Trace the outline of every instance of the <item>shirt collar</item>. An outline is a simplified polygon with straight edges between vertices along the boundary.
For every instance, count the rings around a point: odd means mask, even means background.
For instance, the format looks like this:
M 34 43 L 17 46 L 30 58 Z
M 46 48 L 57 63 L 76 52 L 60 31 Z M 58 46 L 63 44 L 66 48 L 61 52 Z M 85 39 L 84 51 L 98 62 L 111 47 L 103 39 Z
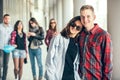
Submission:
M 99 25 L 95 23 L 94 26 L 89 32 L 85 29 L 84 30 L 86 34 L 94 34 L 97 30 L 99 26 L 97 26 Z
M 7 25 L 3 23 L 4 28 L 5 27 L 9 27 L 11 25 L 9 24 Z

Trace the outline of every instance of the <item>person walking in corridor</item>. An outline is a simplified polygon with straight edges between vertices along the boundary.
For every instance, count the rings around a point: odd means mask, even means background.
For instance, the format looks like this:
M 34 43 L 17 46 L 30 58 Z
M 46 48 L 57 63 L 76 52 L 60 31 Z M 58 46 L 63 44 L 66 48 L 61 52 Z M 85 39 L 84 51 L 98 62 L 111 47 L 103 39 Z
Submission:
M 11 33 L 11 37 L 10 44 L 15 47 L 15 50 L 12 51 L 13 60 L 14 64 L 14 70 L 15 80 L 21 80 L 22 77 L 23 67 L 24 60 L 27 56 L 26 52 L 27 54 L 27 50 L 26 46 L 27 48 L 26 43 L 26 35 L 23 31 L 23 26 L 22 21 L 18 20 L 15 24 L 14 27 L 14 31 Z
M 40 47 L 43 43 L 42 41 L 44 38 L 44 32 L 42 27 L 40 27 L 36 19 L 35 18 L 31 18 L 29 21 L 29 31 L 27 37 L 28 35 L 29 45 L 29 53 L 31 65 L 32 70 L 33 80 L 42 80 L 43 76 L 43 72 L 42 57 L 42 51 Z M 36 58 L 39 70 L 38 79 L 37 78 L 36 70 L 35 63 L 35 58 Z
M 78 42 L 79 34 L 82 29 L 82 25 L 80 20 L 80 16 L 75 16 L 77 17 L 72 18 L 67 25 L 61 32 L 61 33 L 56 36 L 53 37 L 50 43 L 49 50 L 48 48 L 48 53 L 46 59 L 46 65 L 45 76 L 46 80 L 81 80 L 78 73 L 79 61 L 79 47 Z
M 58 34 L 57 29 L 57 24 L 54 18 L 53 18 L 51 19 L 50 20 L 49 25 L 49 29 L 47 31 L 45 39 L 45 42 L 47 46 L 47 50 L 48 52 L 49 45 L 52 38 L 53 37 Z
M 94 9 L 91 5 L 83 5 L 80 10 L 81 21 L 83 26 L 84 26 L 84 28 L 80 35 L 79 43 L 80 47 L 80 66 L 79 70 L 80 76 L 82 79 L 83 80 L 111 80 L 112 72 L 113 65 L 112 64 L 112 43 L 110 34 L 101 28 L 100 28 L 98 24 L 94 23 L 95 18 L 96 18 L 95 14 Z
M 8 65 L 10 53 L 7 53 L 3 51 L 4 46 L 8 45 L 9 44 L 11 32 L 13 31 L 13 28 L 10 24 L 10 15 L 9 14 L 5 14 L 3 17 L 3 23 L 0 24 L 0 73 L 0 77 L 2 77 L 2 80 L 6 80 L 7 77 Z M 4 72 L 1 73 L 2 70 Z M 3 70 L 2 69 L 3 66 Z M 2 74 L 4 75 L 1 75 Z

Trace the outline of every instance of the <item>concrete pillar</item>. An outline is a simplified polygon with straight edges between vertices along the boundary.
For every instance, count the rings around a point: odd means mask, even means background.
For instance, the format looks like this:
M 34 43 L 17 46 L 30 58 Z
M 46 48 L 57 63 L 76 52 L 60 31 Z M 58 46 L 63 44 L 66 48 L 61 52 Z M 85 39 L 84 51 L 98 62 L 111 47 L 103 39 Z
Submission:
M 59 32 L 61 31 L 63 27 L 62 22 L 62 0 L 58 0 L 57 5 L 57 16 L 58 14 L 57 23 L 57 27 L 59 28 L 57 28 Z
M 0 24 L 3 20 L 3 0 L 0 0 Z
M 53 1 L 53 14 L 54 12 L 53 16 L 54 14 L 54 18 L 56 21 L 58 17 L 57 14 L 57 4 L 56 6 L 57 3 L 56 2 L 58 1 L 54 0 Z
M 49 13 L 50 20 L 52 18 L 54 18 L 54 13 L 52 12 L 54 12 L 52 7 L 51 6 Z
M 74 16 L 76 16 L 80 15 L 80 10 L 81 6 L 85 4 L 86 0 L 73 0 L 74 2 L 73 1 L 74 5 L 73 3 L 74 7 Z
M 38 4 L 37 2 L 38 6 L 38 9 L 36 6 L 36 9 L 34 5 L 34 12 L 31 13 L 33 13 L 32 16 L 36 18 L 39 24 L 39 25 L 43 27 L 44 30 L 45 28 L 45 24 L 44 11 L 44 0 L 38 0 Z M 35 5 L 35 2 L 34 3 Z
M 62 6 L 63 14 L 63 27 L 65 27 L 68 22 L 72 17 L 73 19 L 73 0 L 62 0 L 63 8 Z
M 50 20 L 52 18 L 54 18 L 54 13 L 53 9 L 54 5 L 53 7 L 54 1 L 52 0 L 50 0 L 49 5 L 49 16 Z
M 45 32 L 48 28 L 49 24 L 49 0 L 45 0 L 45 6 L 44 4 L 45 8 Z
M 120 6 L 119 2 L 120 4 L 120 0 L 107 0 L 108 2 L 108 7 L 107 5 L 108 9 L 108 30 L 111 34 L 113 45 L 113 73 L 112 80 L 120 80 L 120 74 L 119 76 L 120 72 L 120 34 L 119 36 L 120 32 L 120 19 L 119 21 L 120 17 L 120 9 L 118 9 Z

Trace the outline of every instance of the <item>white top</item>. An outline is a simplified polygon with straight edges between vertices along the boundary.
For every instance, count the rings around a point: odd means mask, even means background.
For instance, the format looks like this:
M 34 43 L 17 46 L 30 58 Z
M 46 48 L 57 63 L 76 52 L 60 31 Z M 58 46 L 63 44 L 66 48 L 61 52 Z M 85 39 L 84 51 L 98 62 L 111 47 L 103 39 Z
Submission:
M 9 42 L 11 35 L 10 37 L 12 30 L 13 32 L 13 27 L 10 25 L 7 26 L 3 23 L 1 23 L 0 26 L 0 49 L 3 49 L 5 45 L 9 44 Z

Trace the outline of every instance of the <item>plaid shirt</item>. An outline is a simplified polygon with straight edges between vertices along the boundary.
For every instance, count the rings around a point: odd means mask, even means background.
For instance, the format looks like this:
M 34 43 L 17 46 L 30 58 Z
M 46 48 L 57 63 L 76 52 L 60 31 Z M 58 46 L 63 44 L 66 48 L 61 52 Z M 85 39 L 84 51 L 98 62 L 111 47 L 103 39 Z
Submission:
M 80 47 L 80 65 L 79 72 L 82 79 L 83 77 L 83 80 L 109 80 L 111 79 L 112 69 L 112 48 L 111 39 L 109 33 L 108 33 L 99 27 L 98 26 L 96 23 L 94 27 L 90 32 L 85 31 L 85 30 L 84 28 L 80 35 L 80 43 L 79 41 Z

